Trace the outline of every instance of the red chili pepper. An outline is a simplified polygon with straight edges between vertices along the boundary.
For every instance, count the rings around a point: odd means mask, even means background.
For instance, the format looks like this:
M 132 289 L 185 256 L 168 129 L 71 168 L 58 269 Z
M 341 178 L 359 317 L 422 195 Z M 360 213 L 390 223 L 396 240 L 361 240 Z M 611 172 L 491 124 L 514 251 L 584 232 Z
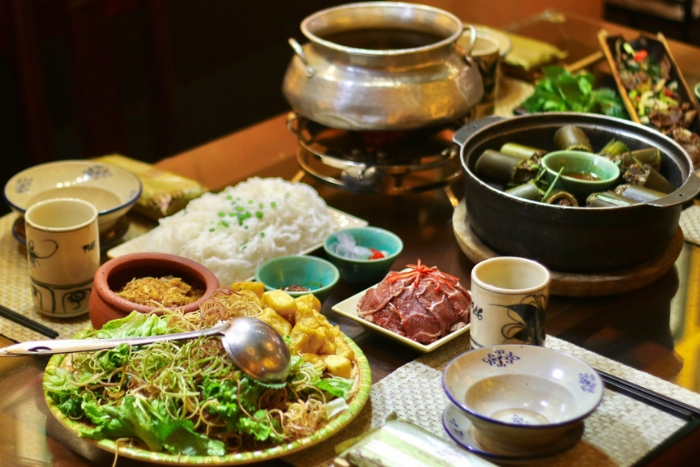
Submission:
M 370 247 L 370 252 L 371 250 L 372 254 L 369 259 L 380 259 L 385 257 L 385 255 L 380 251 Z
M 634 57 L 633 57 L 636 62 L 641 62 L 645 61 L 648 56 L 648 54 L 647 50 L 643 49 L 640 50 L 635 52 Z
M 664 93 L 667 97 L 671 97 L 673 96 L 673 92 L 670 89 L 666 88 L 664 89 Z
M 391 272 L 385 279 L 387 282 L 392 283 L 402 279 L 414 279 L 414 286 L 417 287 L 420 281 L 421 275 L 430 276 L 434 279 L 436 291 L 441 289 L 441 284 L 446 286 L 448 290 L 454 290 L 454 285 L 460 280 L 456 277 L 440 271 L 435 267 L 428 267 L 422 264 L 419 258 L 416 265 L 410 264 L 405 266 L 411 270 L 399 272 Z

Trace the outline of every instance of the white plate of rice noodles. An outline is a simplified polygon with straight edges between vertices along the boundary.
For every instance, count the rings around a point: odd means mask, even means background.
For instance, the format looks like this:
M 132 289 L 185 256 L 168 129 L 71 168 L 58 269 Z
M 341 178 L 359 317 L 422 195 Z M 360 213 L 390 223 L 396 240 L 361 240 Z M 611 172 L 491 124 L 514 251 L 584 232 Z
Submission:
M 329 207 L 312 186 L 303 183 L 286 181 L 280 178 L 262 178 L 254 177 L 217 193 L 207 193 L 189 203 L 186 209 L 160 220 L 159 225 L 149 232 L 126 242 L 108 251 L 107 255 L 111 258 L 134 252 L 160 252 L 183 256 L 204 265 L 216 275 L 221 285 L 229 285 L 236 281 L 247 280 L 253 277 L 255 268 L 265 260 L 281 256 L 306 254 L 320 247 L 327 235 L 343 228 L 365 226 L 366 221 Z

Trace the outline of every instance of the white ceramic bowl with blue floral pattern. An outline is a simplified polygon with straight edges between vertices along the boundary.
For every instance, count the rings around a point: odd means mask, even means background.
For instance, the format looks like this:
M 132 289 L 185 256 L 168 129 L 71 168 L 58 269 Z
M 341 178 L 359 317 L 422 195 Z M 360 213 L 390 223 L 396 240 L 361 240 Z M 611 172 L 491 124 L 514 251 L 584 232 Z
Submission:
M 530 345 L 497 345 L 469 351 L 453 359 L 444 369 L 442 381 L 445 393 L 452 403 L 464 412 L 481 435 L 503 448 L 517 450 L 537 450 L 547 447 L 573 429 L 579 429 L 583 420 L 595 411 L 603 398 L 603 384 L 597 372 L 585 363 L 571 356 L 545 347 Z
M 66 160 L 42 164 L 28 168 L 9 179 L 4 190 L 4 196 L 7 203 L 12 210 L 23 215 L 29 207 L 39 201 L 57 198 L 77 198 L 90 202 L 98 208 L 98 224 L 101 235 L 109 231 L 116 223 L 136 202 L 141 195 L 142 185 L 138 177 L 126 170 L 116 166 L 87 160 Z

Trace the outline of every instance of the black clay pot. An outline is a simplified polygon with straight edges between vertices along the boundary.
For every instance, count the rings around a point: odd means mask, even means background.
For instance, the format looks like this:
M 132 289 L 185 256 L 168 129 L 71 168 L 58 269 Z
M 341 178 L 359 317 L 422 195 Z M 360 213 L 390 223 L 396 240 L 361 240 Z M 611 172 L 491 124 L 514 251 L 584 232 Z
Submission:
M 461 147 L 461 161 L 465 174 L 465 202 L 470 226 L 480 240 L 499 254 L 527 257 L 538 261 L 555 271 L 581 273 L 613 271 L 633 267 L 652 260 L 666 251 L 679 228 L 678 223 L 683 203 L 690 201 L 700 192 L 700 180 L 693 172 L 691 160 L 683 148 L 671 139 L 654 130 L 632 122 L 593 114 L 571 113 L 543 113 L 507 118 L 491 117 L 470 123 L 455 133 L 454 139 Z M 486 149 L 498 149 L 506 142 L 516 142 L 550 151 L 556 149 L 553 140 L 554 131 L 565 125 L 576 125 L 586 132 L 595 152 L 615 137 L 632 149 L 658 146 L 663 156 L 661 172 L 677 189 L 668 195 L 655 201 L 623 207 L 601 208 L 555 206 L 513 197 L 477 178 L 474 170 L 476 161 Z

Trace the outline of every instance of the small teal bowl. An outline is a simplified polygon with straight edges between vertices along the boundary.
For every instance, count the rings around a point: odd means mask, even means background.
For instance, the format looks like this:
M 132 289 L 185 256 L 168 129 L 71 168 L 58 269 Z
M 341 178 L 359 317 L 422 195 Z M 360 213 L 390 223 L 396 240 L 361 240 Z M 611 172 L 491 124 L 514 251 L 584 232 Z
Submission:
M 403 243 L 400 237 L 390 231 L 375 227 L 357 227 L 340 230 L 326 237 L 323 247 L 329 260 L 338 267 L 341 277 L 348 283 L 360 285 L 367 285 L 376 283 L 382 280 L 391 269 L 392 265 L 403 250 Z M 351 259 L 337 254 L 333 245 L 339 243 L 339 235 L 350 234 L 355 240 L 355 244 L 362 247 L 371 248 L 387 253 L 384 258 L 374 259 Z
M 579 199 L 585 199 L 589 194 L 605 191 L 616 183 L 620 175 L 620 171 L 617 164 L 602 156 L 582 151 L 563 150 L 549 153 L 542 158 L 541 164 L 546 169 L 549 180 L 553 181 L 561 169 L 561 173 L 554 187 L 567 191 Z M 595 178 L 587 180 L 579 177 L 591 176 Z
M 339 280 L 340 276 L 338 269 L 330 262 L 314 256 L 284 256 L 268 260 L 257 267 L 254 276 L 256 280 L 264 284 L 266 290 L 284 289 L 293 285 L 304 287 L 310 290 L 302 291 L 286 291 L 293 297 L 297 297 L 311 293 L 322 303 L 326 300 Z

